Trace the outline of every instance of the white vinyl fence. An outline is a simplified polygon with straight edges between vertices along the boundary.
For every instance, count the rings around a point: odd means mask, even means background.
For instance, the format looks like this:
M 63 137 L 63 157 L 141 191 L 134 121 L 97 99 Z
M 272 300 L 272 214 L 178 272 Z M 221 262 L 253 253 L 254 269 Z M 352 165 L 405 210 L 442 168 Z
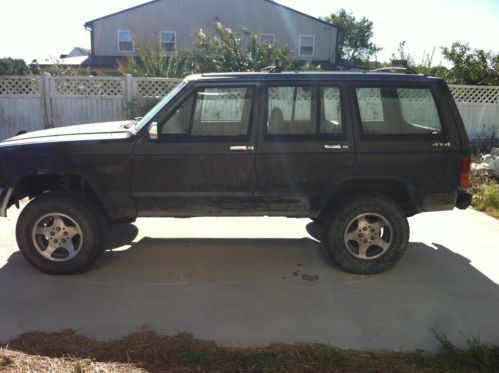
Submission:
M 134 97 L 160 97 L 164 96 L 179 83 L 180 79 L 117 77 L 70 77 L 52 76 L 47 74 L 39 76 L 0 77 L 0 140 L 8 138 L 23 130 L 31 131 L 40 129 L 85 123 L 92 123 L 128 119 L 131 115 L 131 103 Z
M 479 86 L 451 85 L 450 89 L 457 104 L 469 136 L 471 140 L 475 140 L 479 139 L 484 140 L 488 139 L 492 142 L 499 139 L 499 86 Z
M 46 74 L 39 76 L 26 76 L 0 77 L 0 140 L 13 136 L 21 130 L 33 131 L 39 129 L 84 123 L 91 123 L 126 119 L 131 117 L 131 102 L 136 97 L 163 97 L 179 83 L 179 79 L 119 77 L 63 77 Z M 459 108 L 469 135 L 471 139 L 499 139 L 499 87 L 471 86 L 451 85 L 450 88 Z

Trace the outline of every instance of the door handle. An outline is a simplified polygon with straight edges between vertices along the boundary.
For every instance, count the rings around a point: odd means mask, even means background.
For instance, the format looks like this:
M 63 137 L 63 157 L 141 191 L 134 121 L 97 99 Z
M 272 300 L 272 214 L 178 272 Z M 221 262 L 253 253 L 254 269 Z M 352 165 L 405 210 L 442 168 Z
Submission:
M 233 151 L 254 151 L 255 149 L 255 147 L 253 146 L 230 146 L 230 150 Z
M 335 145 L 327 144 L 323 146 L 325 147 L 324 148 L 328 150 L 340 150 L 345 149 L 343 150 L 349 149 L 349 146 L 347 145 L 333 144 Z

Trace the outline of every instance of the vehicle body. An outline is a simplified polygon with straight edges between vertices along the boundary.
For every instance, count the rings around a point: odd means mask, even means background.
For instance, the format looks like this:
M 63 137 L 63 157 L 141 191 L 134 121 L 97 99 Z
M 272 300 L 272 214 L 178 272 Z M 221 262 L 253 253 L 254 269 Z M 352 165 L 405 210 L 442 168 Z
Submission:
M 0 215 L 5 217 L 8 207 L 26 197 L 36 200 L 46 198 L 64 199 L 69 204 L 81 204 L 101 217 L 96 226 L 106 221 L 128 221 L 137 217 L 256 216 L 306 217 L 327 222 L 325 240 L 332 235 L 331 224 L 338 225 L 339 214 L 346 218 L 352 201 L 364 201 L 368 207 L 371 200 L 385 200 L 403 219 L 416 213 L 469 207 L 471 196 L 463 190 L 469 181 L 469 141 L 457 108 L 444 80 L 418 75 L 380 73 L 231 73 L 190 76 L 138 122 L 132 121 L 85 125 L 51 129 L 24 134 L 0 143 Z M 385 208 L 373 206 L 366 218 L 353 219 L 341 237 L 356 261 L 373 262 L 385 256 L 395 243 L 395 224 L 381 213 L 370 213 Z M 347 233 L 365 223 L 384 239 L 381 250 L 369 259 L 361 240 L 349 240 Z M 39 226 L 39 238 L 33 227 L 18 227 L 18 241 L 23 252 L 23 245 L 35 245 L 37 254 L 42 254 L 49 238 L 41 228 L 55 224 L 41 220 L 30 223 Z M 60 251 L 61 258 L 46 256 L 47 266 L 28 258 L 38 268 L 51 272 L 73 272 L 85 269 L 89 264 L 71 267 L 59 248 L 52 245 L 52 251 Z M 387 269 L 376 265 L 362 269 L 339 262 L 341 266 L 354 272 L 371 273 Z M 79 225 L 69 215 L 61 227 Z M 409 226 L 399 245 L 405 250 Z M 81 243 L 76 242 L 73 253 L 76 257 Z M 32 237 L 20 243 L 25 235 Z

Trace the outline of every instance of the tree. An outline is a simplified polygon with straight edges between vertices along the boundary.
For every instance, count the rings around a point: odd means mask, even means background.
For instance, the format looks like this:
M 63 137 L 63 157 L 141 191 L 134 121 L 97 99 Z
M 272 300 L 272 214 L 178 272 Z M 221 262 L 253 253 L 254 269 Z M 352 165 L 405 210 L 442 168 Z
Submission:
M 10 58 L 0 58 L 0 75 L 29 75 L 31 72 L 30 68 L 27 66 L 26 62 L 22 59 L 15 59 L 8 57 Z
M 355 16 L 344 9 L 340 9 L 338 12 L 324 18 L 324 20 L 337 26 L 340 30 L 341 34 L 338 45 L 338 60 L 353 65 L 359 65 L 366 64 L 372 56 L 383 49 L 372 42 L 373 34 L 373 22 L 365 17 L 357 20 Z
M 290 49 L 281 47 L 277 45 L 267 45 L 260 40 L 260 35 L 245 29 L 239 34 L 217 22 L 214 26 L 214 32 L 207 34 L 200 30 L 195 33 L 195 41 L 191 50 L 178 50 L 169 56 L 164 50 L 158 37 L 154 42 L 147 40 L 135 40 L 136 48 L 136 56 L 129 56 L 119 67 L 119 71 L 124 74 L 130 74 L 134 76 L 165 77 L 183 77 L 189 74 L 211 72 L 232 72 L 259 71 L 271 64 L 273 60 L 279 60 L 282 68 L 289 70 L 298 68 L 298 61 L 290 57 Z
M 459 84 L 482 85 L 499 85 L 499 55 L 492 52 L 488 52 L 481 49 L 472 49 L 468 44 L 457 41 L 452 44 L 450 48 L 442 47 L 442 53 L 446 59 L 450 61 L 453 65 L 448 74 L 447 78 L 449 83 Z

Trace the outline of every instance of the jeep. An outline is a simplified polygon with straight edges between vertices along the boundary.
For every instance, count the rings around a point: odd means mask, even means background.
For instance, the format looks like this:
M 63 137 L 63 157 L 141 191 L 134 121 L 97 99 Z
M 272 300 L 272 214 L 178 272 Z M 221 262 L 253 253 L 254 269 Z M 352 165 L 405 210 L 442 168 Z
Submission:
M 105 248 L 107 223 L 133 221 L 138 217 L 277 216 L 312 219 L 322 225 L 324 245 L 342 269 L 361 274 L 372 274 L 387 270 L 399 260 L 406 250 L 409 238 L 408 217 L 421 212 L 468 208 L 472 196 L 464 190 L 469 186 L 470 146 L 459 112 L 446 84 L 442 79 L 413 74 L 376 72 L 358 73 L 285 73 L 284 72 L 206 74 L 187 77 L 141 119 L 55 128 L 21 134 L 0 143 L 0 215 L 5 217 L 9 207 L 29 198 L 17 221 L 16 238 L 20 250 L 29 263 L 42 271 L 56 274 L 81 272 L 89 268 Z

